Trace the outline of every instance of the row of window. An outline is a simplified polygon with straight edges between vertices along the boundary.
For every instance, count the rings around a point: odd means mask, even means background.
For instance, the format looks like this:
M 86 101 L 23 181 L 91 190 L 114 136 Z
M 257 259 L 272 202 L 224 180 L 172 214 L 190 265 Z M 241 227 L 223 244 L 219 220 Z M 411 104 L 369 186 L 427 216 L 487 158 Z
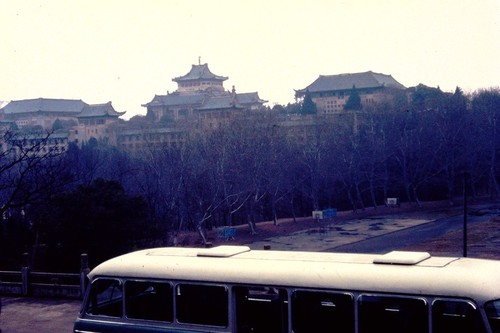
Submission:
M 179 86 L 182 87 L 190 87 L 209 86 L 222 86 L 222 83 L 214 81 L 197 81 L 193 82 L 185 82 L 179 83 Z
M 337 103 L 337 100 L 327 100 L 326 103 L 327 106 L 331 106 L 335 105 L 336 107 Z M 340 100 L 339 103 L 340 105 Z
M 10 140 L 11 145 L 16 146 L 21 146 L 25 147 L 39 145 L 56 145 L 63 144 L 63 145 L 67 144 L 68 140 L 67 139 L 51 138 L 40 137 L 39 139 L 28 139 L 24 138 L 16 140 Z
M 322 92 L 314 94 L 315 96 L 312 97 L 334 97 L 336 96 L 340 98 L 344 98 L 345 96 L 349 96 L 349 93 L 347 93 L 343 91 L 341 92 L 330 91 L 328 92 Z
M 105 119 L 80 119 L 79 122 L 80 124 L 87 125 L 104 125 L 105 123 Z
M 163 142 L 156 142 L 150 143 L 152 142 L 142 143 L 120 143 L 119 146 L 120 148 L 131 151 L 141 151 L 141 150 L 145 151 L 158 149 L 173 148 L 178 148 L 182 146 L 184 142 L 168 141 L 170 142 L 165 141 Z
M 167 134 L 146 134 L 124 135 L 120 135 L 118 138 L 119 142 L 136 141 L 162 141 L 160 142 L 167 141 L 177 141 L 184 140 L 185 135 L 183 134 L 185 133 L 169 133 Z
M 35 147 L 29 147 L 27 146 L 22 149 L 18 147 L 7 148 L 6 146 L 0 148 L 0 152 L 5 152 L 10 149 L 9 153 L 13 156 L 18 156 L 26 153 L 31 156 L 35 156 L 49 153 L 53 153 L 56 155 L 63 153 L 67 150 L 67 146 L 59 145 L 55 146 L 40 146 L 33 149 Z
M 287 332 L 289 323 L 289 310 L 292 315 L 291 321 L 293 333 L 316 332 L 355 332 L 355 311 L 358 310 L 358 331 L 362 333 L 389 332 L 404 332 L 413 333 L 428 332 L 432 326 L 432 332 L 477 333 L 486 332 L 479 310 L 472 302 L 466 300 L 448 299 L 431 299 L 424 297 L 407 297 L 390 295 L 364 294 L 325 291 L 305 290 L 255 286 L 233 286 L 184 283 L 175 284 L 163 281 L 130 280 L 123 282 L 118 279 L 98 279 L 93 282 L 85 312 L 89 315 L 162 322 L 168 325 L 176 323 L 220 327 L 225 328 L 230 326 L 230 309 L 234 309 L 236 332 Z M 492 322 L 498 315 L 499 305 L 497 301 L 487 306 Z M 492 330 L 496 333 L 500 332 L 498 324 Z
M 342 108 L 346 105 L 345 100 L 338 101 L 336 100 L 327 100 L 325 103 L 327 109 L 334 108 Z M 373 98 L 365 98 L 364 100 L 367 104 L 371 103 L 375 103 L 375 99 Z
M 350 95 L 351 91 L 352 90 L 347 90 L 349 91 L 325 91 L 317 93 L 315 93 L 313 97 L 338 97 L 343 98 Z M 360 89 L 362 90 L 358 90 L 359 94 L 362 95 L 371 94 L 375 93 L 375 89 Z

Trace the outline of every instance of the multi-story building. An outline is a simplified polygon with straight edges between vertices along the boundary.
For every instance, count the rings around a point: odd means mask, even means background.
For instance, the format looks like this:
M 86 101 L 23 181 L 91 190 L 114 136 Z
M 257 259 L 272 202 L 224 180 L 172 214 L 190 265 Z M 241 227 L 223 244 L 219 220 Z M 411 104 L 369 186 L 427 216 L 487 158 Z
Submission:
M 125 112 L 117 112 L 110 102 L 102 104 L 86 105 L 76 117 L 78 120 L 78 124 L 75 129 L 74 140 L 78 143 L 88 142 L 92 138 L 99 140 L 109 141 L 115 134 L 111 132 L 110 127 L 118 122 L 119 122 L 119 117 L 125 114 Z
M 333 75 L 321 75 L 312 83 L 303 89 L 296 90 L 296 98 L 303 98 L 308 92 L 316 105 L 319 113 L 328 114 L 335 114 L 343 111 L 351 93 L 355 89 L 358 93 L 361 99 L 361 104 L 364 108 L 392 97 L 391 93 L 395 90 L 403 90 L 406 88 L 398 82 L 390 75 L 375 73 L 369 70 L 368 72 Z
M 51 133 L 43 132 L 18 132 L 14 133 L 10 136 L 0 139 L 1 145 L 0 144 L 2 154 L 10 154 L 8 155 L 23 159 L 27 156 L 47 157 L 52 156 L 57 156 L 67 151 L 69 144 L 69 137 L 68 132 L 59 130 Z
M 143 153 L 149 151 L 168 148 L 178 148 L 185 144 L 187 133 L 184 129 L 170 128 L 166 128 L 131 129 L 124 128 L 116 131 L 116 141 L 115 145 L 124 150 L 133 153 Z
M 0 110 L 0 118 L 6 120 L 14 122 L 19 129 L 30 127 L 40 127 L 44 129 L 51 129 L 56 121 L 64 122 L 68 122 L 76 125 L 77 121 L 76 115 L 78 115 L 87 104 L 81 100 L 60 99 L 40 98 L 35 99 L 28 99 L 11 101 Z
M 38 99 L 29 99 L 12 101 L 0 109 L 0 120 L 5 123 L 15 124 L 20 131 L 37 128 L 44 130 L 59 130 L 64 128 L 68 134 L 68 141 L 77 143 L 80 145 L 88 141 L 93 138 L 99 140 L 108 140 L 110 136 L 108 129 L 110 125 L 119 121 L 119 117 L 126 112 L 117 112 L 113 107 L 111 102 L 100 104 L 89 105 L 81 100 L 37 98 Z
M 155 95 L 151 101 L 143 105 L 147 110 L 147 116 L 156 121 L 175 121 L 184 120 L 201 121 L 202 125 L 210 127 L 216 127 L 226 122 L 233 116 L 249 110 L 257 110 L 267 101 L 260 99 L 257 92 L 245 93 L 236 93 L 234 86 L 230 92 L 224 89 L 223 82 L 228 79 L 227 77 L 216 75 L 210 71 L 207 64 L 200 64 L 198 65 L 192 65 L 190 72 L 183 76 L 171 79 L 178 84 L 178 88 L 175 92 L 164 95 Z

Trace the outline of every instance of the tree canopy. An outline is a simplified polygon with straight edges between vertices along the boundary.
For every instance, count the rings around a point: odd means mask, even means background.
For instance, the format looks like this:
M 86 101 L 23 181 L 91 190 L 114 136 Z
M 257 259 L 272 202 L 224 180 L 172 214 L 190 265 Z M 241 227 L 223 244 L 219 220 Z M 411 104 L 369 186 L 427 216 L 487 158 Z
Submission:
M 50 261 L 57 263 L 57 266 L 70 267 L 77 264 L 76 258 L 82 253 L 87 253 L 91 259 L 100 262 L 113 256 L 133 250 L 135 246 L 139 246 L 144 240 L 152 237 L 154 232 L 149 224 L 145 201 L 141 197 L 127 195 L 121 184 L 115 181 L 107 181 L 99 177 L 89 185 L 80 185 L 75 190 L 61 193 L 52 198 L 50 207 L 39 211 L 41 219 L 39 224 L 35 225 L 36 230 L 41 238 L 39 242 L 46 244 L 51 251 Z
M 201 242 L 209 241 L 207 231 L 218 227 L 247 224 L 250 232 L 259 232 L 257 222 L 285 217 L 310 216 L 312 210 L 330 208 L 360 210 L 385 204 L 386 197 L 399 197 L 401 201 L 417 206 L 424 200 L 447 200 L 453 205 L 461 195 L 463 175 L 468 174 L 471 196 L 499 198 L 500 194 L 500 137 L 499 133 L 500 89 L 488 89 L 465 95 L 459 87 L 451 94 L 433 88 L 418 86 L 381 103 L 372 103 L 357 112 L 303 117 L 297 113 L 299 103 L 233 118 L 223 126 L 202 131 L 192 130 L 182 144 L 148 147 L 133 154 L 96 139 L 82 146 L 70 145 L 65 153 L 55 155 L 35 154 L 22 144 L 32 136 L 5 135 L 4 139 L 22 146 L 0 155 L 0 190 L 3 218 L 0 224 L 0 265 L 12 264 L 12 258 L 20 258 L 22 252 L 35 250 L 34 258 L 52 257 L 62 265 L 77 264 L 80 252 L 89 252 L 95 263 L 116 254 L 142 247 L 175 244 L 174 239 L 184 231 L 199 231 Z M 40 152 L 49 151 L 43 144 L 37 146 Z

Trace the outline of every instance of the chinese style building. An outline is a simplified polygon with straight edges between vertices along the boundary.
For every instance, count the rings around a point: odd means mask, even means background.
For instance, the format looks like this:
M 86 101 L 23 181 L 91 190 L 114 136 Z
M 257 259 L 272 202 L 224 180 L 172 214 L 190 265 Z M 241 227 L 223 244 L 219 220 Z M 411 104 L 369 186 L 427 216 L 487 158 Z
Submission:
M 398 82 L 390 75 L 382 74 L 369 71 L 368 72 L 333 75 L 321 75 L 312 83 L 303 89 L 296 90 L 296 98 L 303 98 L 307 91 L 318 108 L 318 111 L 324 114 L 334 114 L 343 111 L 350 94 L 355 88 L 361 99 L 362 106 L 369 106 L 391 97 L 391 93 L 395 90 L 403 90 L 406 88 Z
M 30 99 L 12 101 L 0 109 L 0 120 L 5 123 L 15 124 L 15 127 L 20 130 L 38 128 L 45 130 L 66 130 L 69 142 L 77 142 L 79 145 L 88 141 L 93 138 L 99 140 L 108 140 L 110 135 L 108 130 L 109 126 L 119 121 L 119 117 L 125 114 L 125 112 L 117 112 L 110 102 L 102 104 L 87 104 L 81 100 L 42 98 Z
M 200 64 L 198 65 L 193 65 L 190 71 L 186 75 L 172 79 L 179 86 L 175 92 L 164 95 L 155 95 L 151 102 L 142 105 L 147 108 L 147 116 L 156 121 L 160 121 L 166 119 L 172 121 L 177 121 L 185 119 L 195 119 L 200 120 L 206 125 L 210 127 L 216 127 L 230 119 L 233 115 L 250 110 L 257 110 L 267 101 L 260 99 L 257 92 L 247 93 L 236 93 L 234 86 L 230 92 L 224 89 L 223 82 L 229 78 L 213 74 L 208 67 L 208 64 Z

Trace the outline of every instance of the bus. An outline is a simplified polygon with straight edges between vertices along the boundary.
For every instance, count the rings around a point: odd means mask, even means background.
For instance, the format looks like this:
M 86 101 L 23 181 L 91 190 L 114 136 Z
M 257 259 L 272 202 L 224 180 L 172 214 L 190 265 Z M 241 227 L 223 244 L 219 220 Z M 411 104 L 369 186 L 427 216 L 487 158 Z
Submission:
M 105 332 L 161 332 L 316 333 L 320 332 L 363 333 L 395 332 L 420 333 L 500 333 L 500 261 L 457 257 L 435 257 L 426 252 L 393 251 L 386 254 L 361 254 L 260 250 L 253 250 L 246 246 L 225 245 L 209 248 L 156 248 L 137 251 L 114 258 L 99 265 L 89 273 L 89 282 L 80 313 L 74 324 L 74 333 Z

